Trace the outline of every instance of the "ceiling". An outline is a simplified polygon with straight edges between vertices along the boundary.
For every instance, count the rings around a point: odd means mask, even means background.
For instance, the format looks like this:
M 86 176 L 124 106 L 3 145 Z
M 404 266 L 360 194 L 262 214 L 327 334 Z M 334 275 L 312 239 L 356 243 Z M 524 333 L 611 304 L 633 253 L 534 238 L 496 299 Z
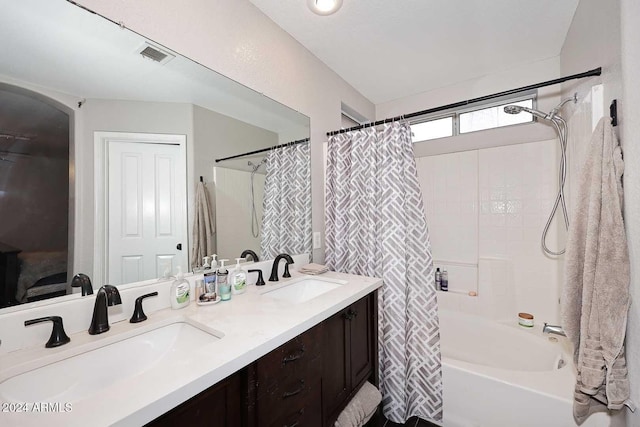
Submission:
M 177 56 L 162 65 L 144 58 L 138 52 L 145 44 L 146 39 L 131 31 L 123 31 L 114 23 L 63 0 L 24 0 L 18 1 L 0 0 L 0 41 L 0 80 L 21 84 L 27 82 L 81 99 L 108 99 L 187 103 L 194 104 L 278 133 L 294 128 L 308 134 L 309 118 L 267 97 L 165 48 L 162 49 Z
M 344 0 L 342 8 L 334 15 L 320 16 L 309 11 L 306 0 L 249 0 L 356 89 L 375 104 L 397 99 L 505 70 L 515 66 L 554 57 L 559 55 L 579 0 L 378 0 Z

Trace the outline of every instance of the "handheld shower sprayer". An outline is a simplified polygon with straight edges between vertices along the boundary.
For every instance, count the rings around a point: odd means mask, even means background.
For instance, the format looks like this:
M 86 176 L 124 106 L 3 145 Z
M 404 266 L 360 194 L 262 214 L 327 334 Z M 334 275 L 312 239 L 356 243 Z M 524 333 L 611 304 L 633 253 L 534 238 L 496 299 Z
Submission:
M 569 219 L 564 192 L 564 186 L 566 181 L 567 165 L 567 155 L 566 157 L 568 130 L 566 121 L 558 113 L 564 105 L 571 101 L 577 104 L 577 92 L 573 97 L 563 100 L 553 109 L 548 114 L 522 106 L 514 105 L 508 105 L 503 108 L 506 114 L 517 114 L 523 111 L 527 112 L 538 118 L 551 122 L 558 135 L 561 151 L 561 156 L 558 175 L 558 192 L 552 210 L 542 233 L 541 240 L 541 244 L 543 251 L 547 254 L 557 256 L 565 253 L 565 249 L 555 252 L 549 249 L 546 244 L 546 237 L 552 221 L 559 207 L 562 208 L 565 227 L 568 231 L 569 225 Z

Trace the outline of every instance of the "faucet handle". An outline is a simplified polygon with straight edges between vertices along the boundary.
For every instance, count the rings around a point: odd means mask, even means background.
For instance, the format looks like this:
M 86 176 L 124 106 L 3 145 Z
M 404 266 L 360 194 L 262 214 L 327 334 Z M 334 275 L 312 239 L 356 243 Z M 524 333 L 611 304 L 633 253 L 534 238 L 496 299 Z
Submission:
M 250 273 L 257 272 L 258 274 L 258 278 L 255 285 L 258 286 L 264 286 L 265 284 L 262 273 L 262 270 L 260 269 L 251 269 L 247 271 Z
M 158 291 L 143 295 L 137 298 L 136 297 L 134 312 L 130 320 L 130 323 L 138 323 L 148 319 L 143 310 L 142 303 L 143 299 L 153 296 L 158 296 Z
M 49 321 L 53 321 L 53 326 L 51 335 L 48 341 L 45 345 L 46 348 L 51 348 L 63 345 L 71 341 L 64 331 L 63 322 L 62 318 L 59 316 L 50 316 L 28 320 L 24 322 L 24 325 L 27 326 L 38 323 Z

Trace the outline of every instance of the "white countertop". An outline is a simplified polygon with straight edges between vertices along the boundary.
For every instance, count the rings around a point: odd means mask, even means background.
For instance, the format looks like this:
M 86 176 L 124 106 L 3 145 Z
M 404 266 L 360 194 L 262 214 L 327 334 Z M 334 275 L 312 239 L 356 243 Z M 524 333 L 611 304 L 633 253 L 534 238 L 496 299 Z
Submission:
M 34 348 L 13 352 L 0 357 L 0 382 L 19 373 L 73 356 L 175 321 L 185 320 L 197 323 L 224 334 L 223 339 L 204 345 L 172 370 L 151 368 L 138 375 L 113 384 L 76 402 L 60 402 L 59 412 L 34 412 L 39 402 L 23 402 L 30 413 L 15 413 L 16 408 L 2 402 L 0 424 L 10 426 L 96 426 L 101 425 L 140 426 L 154 419 L 244 367 L 298 335 L 380 287 L 383 283 L 380 279 L 329 272 L 317 277 L 344 280 L 348 283 L 304 303 L 293 304 L 260 295 L 266 291 L 280 286 L 303 275 L 292 272 L 292 278 L 258 287 L 250 286 L 245 294 L 232 296 L 232 300 L 209 306 L 198 306 L 193 302 L 186 308 L 179 310 L 166 309 L 147 314 L 148 320 L 135 325 L 125 321 L 112 324 L 109 332 L 94 336 L 84 332 L 71 335 L 71 343 L 54 349 Z M 121 363 L 127 364 L 127 355 L 123 353 Z

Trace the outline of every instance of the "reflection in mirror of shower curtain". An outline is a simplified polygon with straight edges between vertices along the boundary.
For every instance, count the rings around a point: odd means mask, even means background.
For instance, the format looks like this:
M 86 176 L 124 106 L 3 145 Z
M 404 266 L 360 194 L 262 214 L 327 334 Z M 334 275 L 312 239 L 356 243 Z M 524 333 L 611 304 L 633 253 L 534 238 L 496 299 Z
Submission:
M 229 259 L 230 263 L 246 249 L 252 249 L 260 255 L 260 236 L 252 237 L 251 220 L 251 199 L 250 195 L 251 187 L 251 172 L 218 167 L 214 167 L 216 219 L 216 239 L 218 259 Z M 254 184 L 256 215 L 260 222 L 262 216 L 262 210 L 265 176 L 257 172 L 254 177 Z
M 295 254 L 308 253 L 311 259 L 312 249 L 312 222 L 310 152 L 310 142 L 307 141 L 272 150 L 268 154 L 266 159 L 266 176 L 261 237 L 261 253 L 262 259 L 269 259 L 274 258 L 281 253 Z

